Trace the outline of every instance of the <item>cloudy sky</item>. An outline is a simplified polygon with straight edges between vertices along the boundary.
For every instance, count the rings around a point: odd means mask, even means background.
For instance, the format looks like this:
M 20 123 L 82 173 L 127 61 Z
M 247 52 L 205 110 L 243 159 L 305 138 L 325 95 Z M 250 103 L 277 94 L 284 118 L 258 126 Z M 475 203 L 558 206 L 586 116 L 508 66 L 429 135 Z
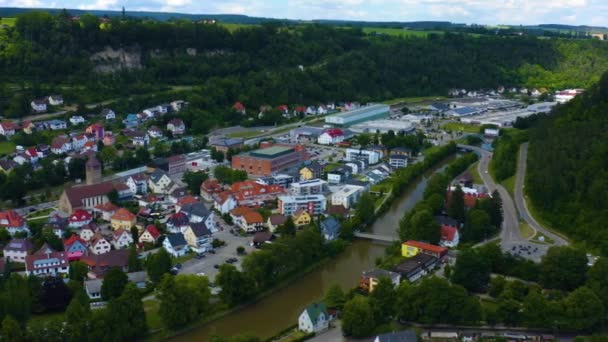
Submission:
M 120 10 L 123 5 L 129 10 L 158 11 L 167 11 L 200 14 L 242 14 L 278 18 L 301 19 L 332 19 L 382 21 L 399 21 L 442 20 L 463 23 L 498 24 L 528 24 L 553 23 L 608 26 L 608 0 L 603 0 L 0 0 L 0 7 L 41 7 Z

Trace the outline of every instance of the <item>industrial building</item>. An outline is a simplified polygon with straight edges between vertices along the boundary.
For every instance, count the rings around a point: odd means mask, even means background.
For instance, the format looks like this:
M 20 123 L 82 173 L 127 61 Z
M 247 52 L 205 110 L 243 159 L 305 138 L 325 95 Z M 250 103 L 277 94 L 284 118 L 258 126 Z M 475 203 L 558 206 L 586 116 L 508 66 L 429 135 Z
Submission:
M 415 131 L 415 125 L 411 122 L 407 120 L 394 120 L 383 119 L 379 120 L 376 120 L 359 123 L 350 127 L 350 130 L 357 133 L 387 133 L 388 131 L 392 131 L 396 133 L 402 132 L 405 133 L 411 133 Z
M 516 120 L 518 116 L 524 118 L 539 113 L 545 113 L 550 112 L 553 107 L 555 106 L 556 102 L 543 102 L 541 103 L 534 104 L 522 109 L 502 111 L 487 112 L 483 114 L 475 115 L 460 119 L 460 121 L 464 123 L 485 125 L 488 124 L 504 127 L 511 126 Z
M 348 126 L 363 122 L 390 116 L 390 106 L 383 104 L 375 104 L 342 113 L 327 116 L 325 119 L 325 123 L 340 126 Z
M 232 169 L 243 170 L 247 172 L 249 176 L 269 176 L 282 170 L 299 165 L 308 158 L 305 147 L 301 145 L 291 146 L 284 146 L 277 145 L 268 147 L 237 155 L 232 157 Z

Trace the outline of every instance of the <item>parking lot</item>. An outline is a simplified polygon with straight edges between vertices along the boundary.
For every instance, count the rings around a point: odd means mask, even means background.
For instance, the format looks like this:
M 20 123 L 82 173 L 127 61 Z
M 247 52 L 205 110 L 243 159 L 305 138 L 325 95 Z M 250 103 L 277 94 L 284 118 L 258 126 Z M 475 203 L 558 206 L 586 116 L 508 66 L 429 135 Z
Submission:
M 243 237 L 234 235 L 230 233 L 230 227 L 221 221 L 218 225 L 219 231 L 213 235 L 214 238 L 225 241 L 226 245 L 215 249 L 215 254 L 210 253 L 206 253 L 205 257 L 201 259 L 194 258 L 183 263 L 183 267 L 179 273 L 182 274 L 195 274 L 204 273 L 213 283 L 219 270 L 213 266 L 225 264 L 229 258 L 236 258 L 238 262 L 232 263 L 239 269 L 241 269 L 241 263 L 244 256 L 238 255 L 236 249 L 240 246 L 244 247 L 247 254 L 251 253 L 255 249 L 249 245 L 252 240 L 252 236 Z
M 540 262 L 543 255 L 545 255 L 547 250 L 549 246 L 545 245 L 538 244 L 525 241 L 521 241 L 519 242 L 515 242 L 506 247 L 506 252 L 514 256 L 519 256 L 531 260 L 535 262 Z

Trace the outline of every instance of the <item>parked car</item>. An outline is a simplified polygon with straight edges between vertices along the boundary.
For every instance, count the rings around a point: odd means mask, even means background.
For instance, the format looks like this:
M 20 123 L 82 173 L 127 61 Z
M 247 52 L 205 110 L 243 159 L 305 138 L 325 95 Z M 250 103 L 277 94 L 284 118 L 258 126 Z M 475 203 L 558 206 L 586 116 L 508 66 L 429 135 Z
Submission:
M 217 264 L 215 264 L 214 267 L 215 269 L 219 269 L 220 266 Z
M 215 250 L 211 249 L 212 250 L 207 251 L 212 254 L 216 254 Z
M 203 253 L 197 253 L 195 256 L 196 259 L 201 259 L 205 257 L 205 254 Z
M 182 265 L 179 263 L 176 264 L 172 267 L 178 269 L 176 270 L 180 270 L 182 269 Z

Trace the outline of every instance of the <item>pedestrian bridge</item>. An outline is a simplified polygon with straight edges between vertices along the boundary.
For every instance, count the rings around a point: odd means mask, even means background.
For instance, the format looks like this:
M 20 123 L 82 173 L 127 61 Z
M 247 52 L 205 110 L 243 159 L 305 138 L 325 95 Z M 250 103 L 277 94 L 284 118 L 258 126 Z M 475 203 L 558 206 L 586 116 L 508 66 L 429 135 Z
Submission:
M 359 238 L 372 240 L 386 242 L 391 243 L 396 241 L 400 241 L 400 239 L 396 236 L 391 236 L 375 235 L 370 233 L 366 233 L 356 232 L 354 235 Z

